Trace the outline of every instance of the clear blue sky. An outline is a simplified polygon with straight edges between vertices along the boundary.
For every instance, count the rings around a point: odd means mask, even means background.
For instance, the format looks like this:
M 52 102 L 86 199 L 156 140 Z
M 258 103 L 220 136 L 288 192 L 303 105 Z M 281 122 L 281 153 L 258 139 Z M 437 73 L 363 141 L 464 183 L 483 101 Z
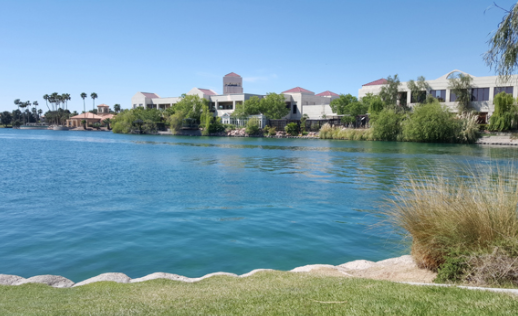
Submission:
M 229 72 L 236 72 L 244 78 L 244 91 L 251 93 L 280 92 L 298 86 L 318 93 L 326 90 L 356 95 L 362 84 L 398 73 L 402 81 L 424 76 L 428 79 L 435 79 L 456 68 L 477 76 L 493 75 L 481 58 L 487 48 L 488 34 L 496 29 L 505 12 L 495 8 L 485 11 L 493 1 L 469 0 L 400 1 L 396 0 L 365 1 L 251 0 L 193 1 L 39 0 L 0 0 L 0 111 L 15 109 L 13 99 L 37 101 L 46 109 L 42 96 L 47 93 L 71 93 L 70 109 L 82 111 L 81 92 L 96 92 L 99 96 L 96 103 L 119 104 L 129 109 L 132 96 L 139 91 L 154 92 L 163 97 L 178 96 L 194 87 L 209 88 L 222 93 L 222 77 Z M 510 8 L 515 1 L 496 0 L 501 7 Z M 87 98 L 87 110 L 92 108 L 92 100 Z

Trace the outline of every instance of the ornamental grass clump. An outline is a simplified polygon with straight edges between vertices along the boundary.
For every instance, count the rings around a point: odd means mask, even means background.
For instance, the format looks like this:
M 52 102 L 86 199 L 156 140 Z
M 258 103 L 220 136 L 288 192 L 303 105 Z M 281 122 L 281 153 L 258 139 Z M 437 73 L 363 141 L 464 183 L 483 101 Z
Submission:
M 518 173 L 514 167 L 498 168 L 487 167 L 483 169 L 475 169 L 465 170 L 465 176 L 451 177 L 443 175 L 425 176 L 410 178 L 404 185 L 397 189 L 395 199 L 389 202 L 388 207 L 382 212 L 387 216 L 390 223 L 404 231 L 412 240 L 411 254 L 419 267 L 438 271 L 441 278 L 441 267 L 448 275 L 443 279 L 458 280 L 470 282 L 479 279 L 491 280 L 489 269 L 499 275 L 518 275 Z M 508 263 L 514 262 L 510 272 L 504 267 L 499 267 L 501 272 L 496 273 L 498 262 Z M 489 258 L 489 254 L 493 254 L 493 259 Z

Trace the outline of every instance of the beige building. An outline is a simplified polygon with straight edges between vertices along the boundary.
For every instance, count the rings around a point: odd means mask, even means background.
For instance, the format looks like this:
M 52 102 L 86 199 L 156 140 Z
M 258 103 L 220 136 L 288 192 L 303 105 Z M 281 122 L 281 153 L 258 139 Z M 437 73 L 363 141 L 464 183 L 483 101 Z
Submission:
M 473 79 L 471 92 L 471 106 L 480 113 L 481 118 L 485 118 L 493 113 L 494 109 L 494 105 L 493 100 L 495 95 L 503 91 L 507 93 L 512 94 L 515 99 L 518 95 L 518 76 L 513 76 L 508 84 L 499 82 L 498 76 L 476 77 L 471 75 Z M 459 74 L 470 75 L 461 70 L 454 70 L 436 79 L 426 81 L 430 86 L 430 90 L 426 91 L 426 95 L 431 95 L 450 108 L 453 112 L 457 111 L 456 95 L 448 88 L 449 79 L 456 78 Z M 379 94 L 386 81 L 385 79 L 380 79 L 375 81 L 365 84 L 359 89 L 358 96 L 360 99 L 368 93 Z M 401 82 L 399 89 L 400 93 L 398 102 L 413 107 L 419 96 L 411 96 L 411 93 L 407 86 L 407 82 Z
M 112 119 L 115 115 L 110 113 L 109 106 L 105 104 L 101 104 L 97 106 L 98 110 L 97 109 L 97 114 L 91 113 L 89 112 L 78 115 L 72 117 L 66 121 L 66 126 L 71 128 L 76 127 L 81 127 L 84 125 L 81 123 L 84 119 L 86 122 L 86 126 L 89 126 L 90 124 L 101 123 L 107 119 Z
M 263 98 L 267 95 L 243 93 L 243 78 L 237 74 L 232 72 L 223 77 L 223 94 L 219 95 L 214 91 L 210 89 L 198 88 L 193 88 L 186 95 L 196 95 L 209 101 L 212 110 L 215 116 L 223 117 L 225 115 L 229 115 L 236 109 L 236 105 L 241 104 L 253 97 Z M 285 117 L 288 119 L 300 119 L 305 113 L 311 118 L 320 118 L 335 115 L 330 106 L 330 102 L 334 99 L 339 97 L 338 94 L 328 91 L 318 94 L 299 87 L 282 92 L 285 97 L 286 107 L 290 108 L 290 113 Z M 156 93 L 142 92 L 137 92 L 132 98 L 132 108 L 142 107 L 160 109 L 165 109 L 171 107 L 182 99 L 181 97 L 160 98 Z

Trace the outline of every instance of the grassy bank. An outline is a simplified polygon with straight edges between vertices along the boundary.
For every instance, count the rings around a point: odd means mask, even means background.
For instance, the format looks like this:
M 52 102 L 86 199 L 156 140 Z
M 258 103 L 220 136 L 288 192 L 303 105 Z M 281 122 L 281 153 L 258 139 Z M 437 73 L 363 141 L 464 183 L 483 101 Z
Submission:
M 412 286 L 389 282 L 280 272 L 261 272 L 250 277 L 238 279 L 224 276 L 213 277 L 197 283 L 188 283 L 166 280 L 157 280 L 133 284 L 119 284 L 111 282 L 97 283 L 75 288 L 59 289 L 37 284 L 28 284 L 20 286 L 0 286 L 0 314 L 5 315 L 161 315 L 362 315 L 513 315 L 518 308 L 518 297 L 509 295 L 450 288 Z

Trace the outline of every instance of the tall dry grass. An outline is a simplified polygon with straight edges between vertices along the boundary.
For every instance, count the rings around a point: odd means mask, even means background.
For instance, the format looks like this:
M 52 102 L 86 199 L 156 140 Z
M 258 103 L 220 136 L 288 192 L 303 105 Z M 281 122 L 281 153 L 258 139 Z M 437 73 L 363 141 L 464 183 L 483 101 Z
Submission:
M 395 199 L 389 202 L 383 213 L 387 216 L 390 223 L 404 230 L 407 235 L 412 238 L 412 256 L 420 267 L 435 270 L 444 262 L 447 255 L 452 251 L 477 254 L 492 253 L 494 248 L 504 245 L 513 253 L 518 253 L 518 191 L 517 170 L 513 167 L 502 168 L 470 169 L 465 171 L 466 176 L 451 177 L 447 175 L 441 175 L 414 177 L 397 189 Z
M 373 140 L 373 133 L 372 129 L 359 129 L 345 128 L 337 126 L 333 127 L 328 123 L 325 123 L 321 128 L 319 132 L 319 137 L 322 139 L 330 139 L 353 140 Z

